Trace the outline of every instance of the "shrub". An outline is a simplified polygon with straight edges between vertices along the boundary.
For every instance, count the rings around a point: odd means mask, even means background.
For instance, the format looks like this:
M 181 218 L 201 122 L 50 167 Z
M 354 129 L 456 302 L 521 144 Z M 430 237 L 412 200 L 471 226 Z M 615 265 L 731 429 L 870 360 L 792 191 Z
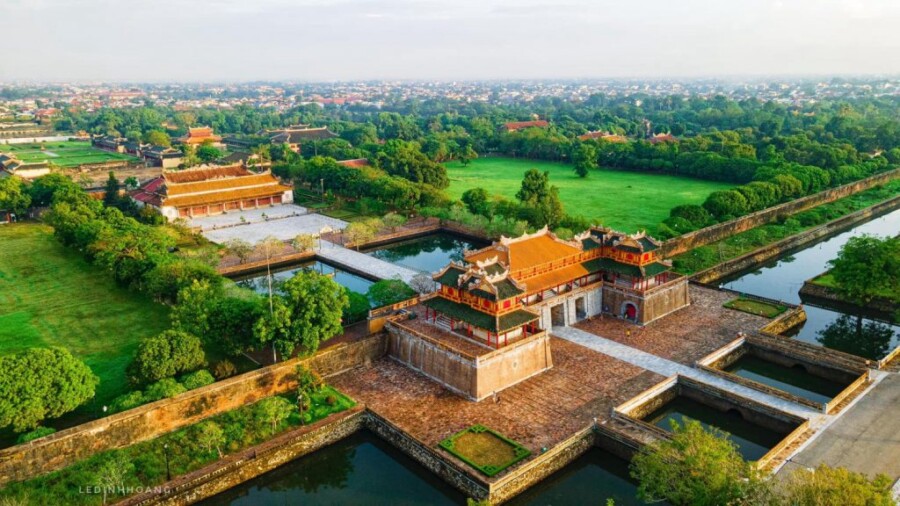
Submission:
M 16 444 L 21 444 L 47 436 L 56 432 L 56 429 L 47 427 L 40 426 L 35 429 L 29 432 L 21 434 L 16 440 Z
M 223 359 L 215 364 L 212 373 L 217 380 L 221 380 L 232 376 L 236 374 L 237 372 L 236 366 L 230 361 L 226 359 Z
M 200 339 L 193 335 L 180 331 L 168 330 L 156 336 L 143 339 L 139 344 L 133 361 L 128 368 L 128 375 L 133 384 L 141 384 L 172 377 L 177 374 L 194 370 L 205 365 L 205 357 Z
M 172 378 L 166 378 L 150 385 L 146 390 L 146 398 L 145 402 L 151 402 L 162 399 L 176 396 L 187 391 L 185 387 Z
M 320 375 L 306 367 L 302 365 L 298 365 L 296 370 L 298 386 L 298 392 L 311 395 L 320 391 L 323 387 L 324 383 Z
M 185 388 L 187 390 L 191 390 L 205 386 L 214 383 L 215 379 L 211 373 L 204 369 L 203 369 L 187 374 L 181 378 L 181 383 Z
M 136 390 L 119 396 L 112 400 L 109 409 L 110 414 L 125 411 L 136 407 L 148 402 L 143 392 L 139 390 Z

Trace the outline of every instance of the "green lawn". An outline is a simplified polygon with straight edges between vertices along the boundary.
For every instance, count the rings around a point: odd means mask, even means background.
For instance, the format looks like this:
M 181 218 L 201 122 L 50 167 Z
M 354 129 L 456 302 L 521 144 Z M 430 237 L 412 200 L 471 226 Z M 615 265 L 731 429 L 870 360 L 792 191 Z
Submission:
M 762 316 L 768 318 L 773 318 L 781 314 L 787 310 L 786 306 L 769 303 L 757 300 L 749 299 L 739 297 L 724 304 L 724 307 L 748 313 Z
M 558 187 L 566 212 L 571 215 L 579 215 L 619 230 L 633 232 L 643 229 L 654 232 L 659 222 L 668 217 L 670 208 L 682 204 L 700 204 L 715 190 L 733 188 L 733 184 L 705 181 L 691 178 L 604 169 L 592 171 L 587 178 L 578 178 L 570 164 L 509 158 L 483 158 L 473 161 L 467 168 L 457 161 L 446 164 L 451 183 L 447 192 L 453 198 L 458 199 L 465 190 L 476 187 L 483 187 L 490 193 L 514 199 L 526 170 L 533 168 L 550 172 L 550 183 Z
M 168 308 L 144 296 L 117 286 L 108 275 L 86 262 L 78 252 L 64 248 L 54 238 L 50 226 L 27 223 L 0 226 L 0 354 L 10 354 L 29 347 L 59 346 L 67 349 L 87 363 L 100 379 L 93 407 L 107 404 L 110 399 L 128 390 L 125 370 L 140 338 L 161 332 L 169 327 Z
M 89 142 L 81 141 L 55 141 L 38 144 L 33 143 L 25 144 L 0 144 L 0 152 L 11 152 L 24 162 L 38 162 L 47 161 L 61 167 L 76 167 L 83 164 L 99 163 L 116 160 L 136 160 L 136 158 L 130 155 L 110 152 L 94 148 Z

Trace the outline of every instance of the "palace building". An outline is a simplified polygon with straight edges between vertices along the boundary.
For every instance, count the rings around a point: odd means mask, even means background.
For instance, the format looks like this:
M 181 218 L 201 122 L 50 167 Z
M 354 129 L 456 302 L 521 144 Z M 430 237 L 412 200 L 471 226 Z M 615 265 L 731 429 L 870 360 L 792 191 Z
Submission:
M 604 314 L 644 325 L 689 305 L 688 279 L 671 272 L 671 264 L 659 256 L 660 243 L 643 233 L 629 235 L 596 226 L 567 242 L 545 229 L 516 238 L 504 238 L 481 250 L 466 252 L 462 263 L 452 263 L 432 277 L 439 287 L 434 295 L 423 299 L 416 311 L 418 318 L 409 322 L 393 321 L 388 328 L 395 330 L 389 349 L 393 357 L 476 401 L 553 366 L 546 329 L 574 324 L 578 321 Z M 467 360 L 462 340 L 476 346 L 475 360 Z M 455 365 L 435 367 L 434 363 Z M 480 359 L 481 355 L 490 356 L 491 360 Z
M 189 128 L 187 134 L 177 139 L 180 143 L 194 146 L 198 146 L 207 143 L 209 143 L 217 147 L 225 147 L 222 143 L 222 137 L 214 134 L 212 127 L 196 127 L 194 128 Z
M 292 188 L 281 184 L 270 172 L 255 174 L 240 164 L 224 166 L 205 166 L 179 171 L 163 171 L 162 175 L 150 181 L 130 195 L 140 206 L 147 205 L 157 209 L 170 220 L 208 216 L 246 209 L 253 209 L 294 202 Z
M 299 125 L 283 129 L 266 131 L 266 134 L 272 144 L 287 144 L 293 152 L 300 153 L 302 144 L 307 143 L 313 143 L 338 137 L 338 135 L 330 131 L 327 127 L 313 128 L 309 128 L 305 125 Z
M 16 176 L 26 180 L 32 180 L 52 172 L 48 161 L 32 162 L 24 162 L 20 160 L 12 153 L 4 153 L 0 152 L 0 177 Z

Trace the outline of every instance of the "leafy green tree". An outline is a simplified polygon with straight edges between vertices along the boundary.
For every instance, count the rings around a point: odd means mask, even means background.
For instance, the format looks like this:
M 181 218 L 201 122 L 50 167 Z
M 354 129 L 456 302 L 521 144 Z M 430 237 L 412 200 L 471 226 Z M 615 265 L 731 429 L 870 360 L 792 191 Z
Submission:
M 31 204 L 32 200 L 26 189 L 24 181 L 17 177 L 0 178 L 0 210 L 4 210 L 11 211 L 17 215 L 24 215 Z
M 231 356 L 236 356 L 252 350 L 259 344 L 254 331 L 254 323 L 267 316 L 263 301 L 259 296 L 251 297 L 217 297 L 209 300 L 205 306 L 205 321 L 208 334 L 201 334 L 207 337 L 209 344 L 215 343 L 223 348 L 225 352 Z
M 212 421 L 205 421 L 195 426 L 194 435 L 194 440 L 207 452 L 215 450 L 219 458 L 224 457 L 221 448 L 226 442 L 226 438 L 223 429 L 216 423 Z
M 842 247 L 837 257 L 829 262 L 830 272 L 838 286 L 838 290 L 850 301 L 862 306 L 868 305 L 876 296 L 892 292 L 900 296 L 900 237 L 879 238 L 868 234 L 850 238 Z
M 492 206 L 490 201 L 488 192 L 483 188 L 477 187 L 466 190 L 461 196 L 461 200 L 469 211 L 474 214 L 490 217 L 492 216 Z
M 722 190 L 711 193 L 702 206 L 713 216 L 721 220 L 726 218 L 742 216 L 749 210 L 747 199 L 739 192 L 735 190 Z
M 365 223 L 357 222 L 353 222 L 346 227 L 343 232 L 349 242 L 355 245 L 358 251 L 361 245 L 374 239 L 376 232 L 371 226 Z
M 321 377 L 314 371 L 302 364 L 299 364 L 296 369 L 297 382 L 298 384 L 297 389 L 298 393 L 302 393 L 308 395 L 312 395 L 319 392 L 324 386 L 324 382 Z
M 784 504 L 795 506 L 818 506 L 822 505 L 859 506 L 896 506 L 891 490 L 892 480 L 886 475 L 880 474 L 871 479 L 860 473 L 850 471 L 844 468 L 833 468 L 821 463 L 816 469 L 796 468 L 781 485 L 780 495 Z
M 28 192 L 32 200 L 32 205 L 40 207 L 45 206 L 49 206 L 52 202 L 54 194 L 58 191 L 65 191 L 72 192 L 81 190 L 78 186 L 70 177 L 58 172 L 51 172 L 51 173 L 35 179 L 28 188 Z M 4 207 L 1 203 L 0 207 Z M 1 187 L 3 182 L 0 182 Z
M 124 451 L 118 450 L 114 450 L 111 454 L 107 455 L 102 461 L 96 471 L 94 479 L 97 486 L 101 488 L 102 492 L 102 504 L 106 505 L 110 491 L 114 495 L 118 495 L 118 490 L 125 486 L 125 482 L 132 474 L 135 470 L 134 464 L 129 460 L 127 455 Z
M 233 238 L 224 242 L 223 245 L 228 253 L 238 258 L 240 263 L 242 264 L 246 262 L 254 251 L 254 246 L 244 239 L 237 238 Z
M 278 396 L 274 396 L 263 399 L 256 404 L 255 409 L 255 417 L 260 423 L 271 424 L 273 436 L 277 431 L 278 425 L 283 421 L 289 417 L 294 410 L 292 403 L 283 397 Z
M 204 144 L 196 148 L 196 156 L 200 162 L 205 163 L 209 163 L 219 159 L 223 156 L 222 151 L 215 147 L 209 144 Z
M 684 426 L 672 421 L 672 439 L 659 441 L 643 448 L 634 458 L 631 465 L 631 475 L 639 482 L 638 495 L 643 501 L 652 502 L 666 500 L 676 505 L 717 506 L 725 504 L 737 504 L 767 494 L 767 486 L 752 464 L 743 459 L 734 443 L 730 441 L 725 433 L 716 429 L 707 432 L 698 421 L 687 420 Z
M 301 252 L 311 251 L 316 247 L 317 239 L 316 237 L 310 234 L 299 234 L 291 241 L 291 245 L 297 250 Z
M 343 317 L 345 324 L 353 323 L 365 320 L 368 316 L 368 313 L 370 309 L 370 302 L 366 296 L 357 292 L 345 289 L 346 294 L 348 298 L 348 305 L 343 313 Z
M 395 232 L 397 228 L 402 226 L 407 223 L 407 218 L 399 213 L 392 212 L 385 215 L 382 220 L 384 225 L 385 226 L 391 229 L 392 232 Z
M 30 348 L 21 352 L 0 357 L 0 427 L 10 426 L 17 432 L 33 429 L 46 419 L 58 417 L 77 408 L 93 397 L 99 380 L 87 366 L 64 349 Z
M 128 176 L 124 181 L 124 185 L 126 189 L 133 190 L 139 187 L 139 181 L 136 177 L 132 176 Z
M 121 186 L 114 172 L 110 171 L 108 174 L 108 178 L 105 186 L 103 203 L 108 207 L 118 207 L 120 200 L 119 191 Z
M 160 301 L 174 302 L 177 298 L 179 291 L 196 281 L 205 281 L 212 285 L 220 283 L 222 278 L 212 267 L 198 260 L 191 260 L 178 259 L 158 264 L 145 275 L 145 288 L 148 293 Z
M 556 227 L 565 215 L 558 192 L 558 188 L 549 184 L 549 171 L 541 172 L 536 169 L 529 169 L 525 174 L 519 191 L 517 192 L 516 197 L 529 213 L 529 221 L 536 226 L 548 225 L 552 228 Z
M 472 161 L 478 158 L 478 154 L 470 144 L 466 144 L 465 146 L 460 147 L 458 152 L 457 157 L 464 167 L 469 165 Z
M 313 271 L 303 270 L 290 279 L 284 282 L 281 288 L 282 294 L 280 298 L 286 310 L 282 315 L 280 324 L 276 326 L 282 330 L 271 335 L 272 344 L 284 356 L 290 356 L 298 347 L 303 355 L 313 354 L 318 348 L 320 343 L 342 332 L 341 318 L 344 309 L 349 303 L 343 287 L 330 277 Z
M 369 299 L 375 307 L 381 307 L 393 304 L 416 296 L 416 292 L 408 285 L 400 279 L 388 279 L 381 280 L 371 285 L 368 290 L 367 295 Z
M 169 378 L 181 373 L 192 371 L 205 365 L 205 356 L 200 338 L 182 331 L 170 330 L 155 336 L 142 339 L 138 345 L 134 358 L 128 369 L 129 378 L 133 384 L 142 384 Z
M 170 136 L 166 133 L 162 131 L 158 130 L 153 130 L 146 133 L 143 138 L 145 142 L 156 146 L 171 147 L 171 141 Z
M 594 143 L 583 142 L 576 145 L 572 157 L 574 164 L 574 170 L 579 177 L 586 178 L 590 171 L 597 168 L 598 153 Z

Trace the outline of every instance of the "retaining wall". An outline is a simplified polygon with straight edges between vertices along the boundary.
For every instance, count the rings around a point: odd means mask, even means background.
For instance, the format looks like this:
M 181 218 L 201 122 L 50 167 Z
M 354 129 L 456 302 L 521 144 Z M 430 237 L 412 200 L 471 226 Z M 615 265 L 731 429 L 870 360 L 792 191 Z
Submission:
M 20 481 L 62 468 L 101 452 L 142 442 L 213 416 L 295 388 L 295 368 L 301 362 L 326 378 L 366 364 L 386 354 L 385 336 L 377 334 L 352 343 L 345 343 L 321 351 L 312 357 L 288 360 L 199 388 L 168 399 L 161 400 L 61 431 L 46 437 L 0 451 L 0 485 L 13 481 Z
M 776 220 L 782 216 L 798 213 L 816 206 L 834 201 L 891 181 L 900 176 L 900 169 L 895 169 L 890 171 L 874 175 L 868 178 L 824 191 L 746 215 L 740 218 L 701 229 L 672 239 L 665 242 L 662 247 L 662 255 L 668 257 L 680 254 L 700 246 L 706 245 Z
M 160 489 L 133 496 L 117 504 L 125 506 L 143 506 L 156 505 L 177 506 L 188 505 L 218 494 L 294 460 L 347 437 L 359 430 L 363 425 L 365 415 L 363 407 L 357 407 L 332 415 L 309 426 L 300 428 L 281 435 L 265 443 L 226 457 L 209 466 L 176 478 Z
M 768 260 L 778 257 L 792 249 L 801 247 L 862 222 L 900 208 L 900 196 L 896 196 L 890 199 L 797 234 L 724 262 L 705 270 L 696 273 L 691 276 L 693 280 L 704 283 L 713 283 L 724 277 L 756 267 Z

